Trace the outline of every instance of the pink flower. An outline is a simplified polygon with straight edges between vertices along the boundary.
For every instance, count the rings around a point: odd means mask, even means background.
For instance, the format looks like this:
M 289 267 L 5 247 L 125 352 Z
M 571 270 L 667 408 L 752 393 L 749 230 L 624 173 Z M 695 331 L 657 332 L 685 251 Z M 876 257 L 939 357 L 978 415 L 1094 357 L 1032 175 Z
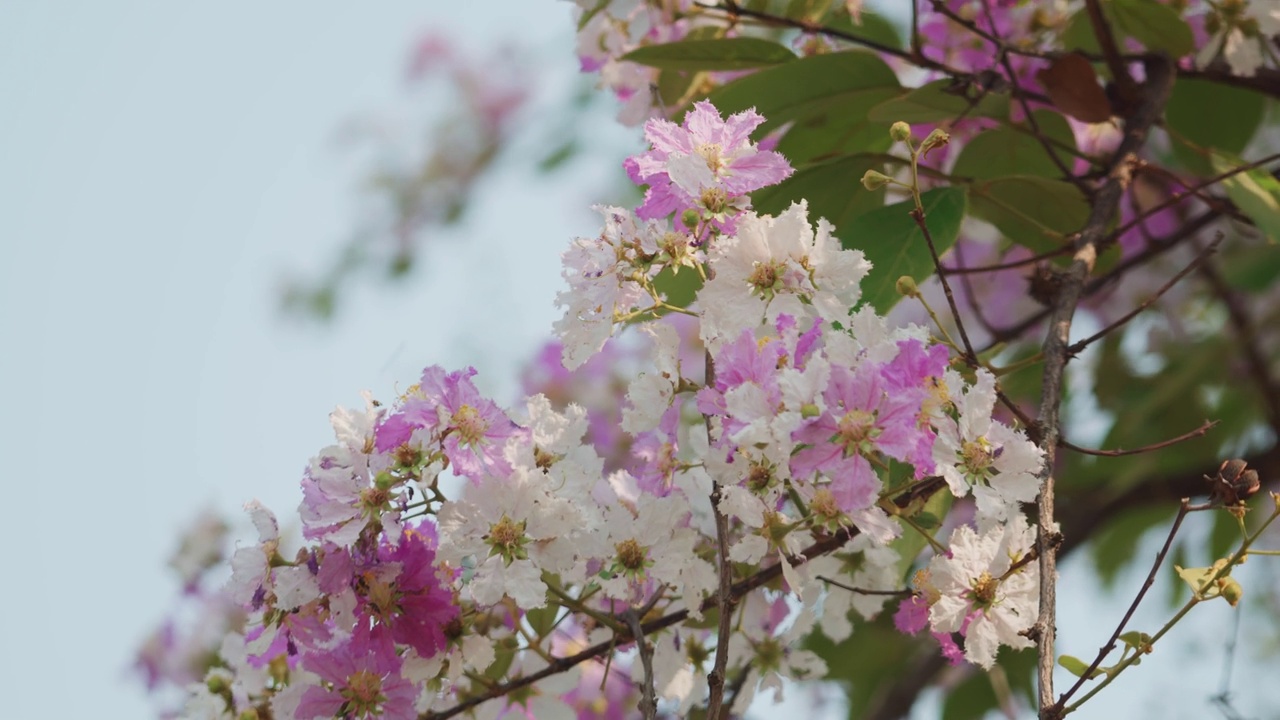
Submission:
M 517 427 L 492 400 L 482 396 L 470 379 L 477 372 L 474 368 L 448 373 L 438 365 L 425 368 L 419 386 L 412 391 L 400 411 L 379 425 L 376 437 L 376 448 L 384 452 L 409 442 L 417 430 L 426 430 L 430 436 L 442 443 L 444 452 L 456 473 L 478 481 L 485 473 L 501 477 L 511 473 L 511 468 L 502 455 L 507 439 L 518 431 Z
M 750 133 L 765 120 L 753 110 L 744 111 L 724 120 L 713 105 L 704 101 L 695 104 L 680 127 L 665 119 L 652 119 L 645 125 L 645 135 L 654 147 L 648 152 L 628 159 L 625 166 L 634 183 L 649 185 L 644 202 L 635 214 L 646 219 L 667 217 L 691 208 L 712 219 L 725 230 L 731 229 L 730 211 L 735 215 L 751 206 L 746 193 L 780 182 L 794 172 L 786 159 L 776 152 L 761 151 L 749 139 Z
M 400 675 L 401 662 L 388 633 L 359 629 L 350 639 L 329 651 L 314 651 L 303 658 L 304 667 L 319 676 L 324 684 L 307 688 L 297 708 L 296 717 L 300 720 L 341 717 L 354 719 L 377 718 L 381 720 L 412 720 L 417 717 L 414 707 L 417 692 L 414 685 Z

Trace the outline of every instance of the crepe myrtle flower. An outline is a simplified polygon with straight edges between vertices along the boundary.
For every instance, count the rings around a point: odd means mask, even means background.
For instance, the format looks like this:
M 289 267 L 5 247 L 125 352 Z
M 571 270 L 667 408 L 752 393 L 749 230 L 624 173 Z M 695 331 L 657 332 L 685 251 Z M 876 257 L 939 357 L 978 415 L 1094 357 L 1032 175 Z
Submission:
M 955 403 L 958 419 L 945 416 L 934 420 L 937 436 L 931 452 L 938 472 L 946 481 L 953 494 L 958 497 L 966 496 L 972 488 L 981 520 L 1003 521 L 1019 503 L 1033 501 L 1040 490 L 1037 475 L 1043 464 L 1043 453 L 1021 433 L 993 419 L 992 412 L 996 398 L 994 377 L 986 370 L 979 370 L 974 384 Z
M 401 675 L 401 663 L 390 634 L 383 629 L 368 630 L 360 628 L 345 641 L 331 650 L 318 650 L 304 655 L 302 666 L 319 677 L 319 684 L 306 688 L 296 711 L 296 718 L 303 720 L 318 718 L 336 718 L 394 720 L 411 720 L 417 717 L 414 705 L 418 692 L 414 685 Z
M 664 119 L 651 119 L 645 125 L 645 137 L 653 145 L 650 151 L 627 159 L 624 166 L 633 181 L 641 185 L 649 185 L 644 202 L 636 211 L 640 218 L 663 218 L 692 209 L 701 217 L 709 219 L 724 231 L 732 232 L 731 217 L 751 207 L 748 192 L 775 184 L 790 176 L 793 170 L 785 158 L 776 152 L 759 150 L 749 135 L 766 120 L 752 109 L 732 115 L 726 121 L 709 101 L 701 101 L 687 113 L 681 126 Z
M 701 336 L 714 352 L 722 342 L 734 340 L 742 330 L 757 328 L 762 322 L 773 324 L 783 313 L 795 318 L 801 327 L 809 327 L 809 318 L 817 317 L 829 322 L 848 322 L 850 309 L 857 305 L 861 295 L 860 283 L 872 267 L 861 250 L 843 250 L 839 240 L 832 235 L 833 226 L 823 218 L 811 224 L 806 201 L 797 202 L 776 217 L 747 213 L 738 218 L 736 233 L 719 239 L 707 254 L 715 276 L 700 289 L 696 299 L 703 312 Z
M 448 372 L 439 366 L 430 366 L 424 370 L 420 383 L 410 390 L 401 409 L 379 425 L 376 435 L 376 449 L 385 452 L 411 442 L 419 431 L 425 431 L 433 438 L 441 442 L 444 454 L 457 474 L 476 480 L 487 473 L 501 476 L 511 471 L 503 456 L 503 449 L 507 440 L 519 430 L 496 403 L 480 394 L 471 379 L 477 372 L 472 366 L 460 371 Z
M 1023 633 L 1035 622 L 1038 611 L 1038 565 L 1026 562 L 1033 543 L 1032 531 L 1025 519 L 1018 518 L 1004 525 L 995 525 L 981 534 L 965 524 L 955 529 L 951 537 L 949 555 L 934 556 L 923 581 L 929 601 L 929 623 L 933 631 L 943 633 L 961 633 L 965 638 L 964 653 L 967 660 L 989 670 L 993 666 L 999 646 L 1004 645 L 1018 649 L 1034 645 Z

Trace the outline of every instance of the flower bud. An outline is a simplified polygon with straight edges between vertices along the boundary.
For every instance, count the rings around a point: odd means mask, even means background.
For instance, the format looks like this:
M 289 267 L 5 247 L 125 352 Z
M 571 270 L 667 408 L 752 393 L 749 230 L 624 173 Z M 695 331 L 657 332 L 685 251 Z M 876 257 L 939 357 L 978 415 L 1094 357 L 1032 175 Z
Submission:
M 922 153 L 927 157 L 928 152 L 933 149 L 946 146 L 950 140 L 950 134 L 940 128 L 935 128 L 926 138 L 921 146 Z
M 875 190 L 880 188 L 892 181 L 892 178 L 880 172 L 873 170 L 867 170 L 861 180 L 861 184 L 868 190 Z
M 681 216 L 681 223 L 686 227 L 692 229 L 696 227 L 700 219 L 700 214 L 694 209 L 691 208 L 684 211 Z
M 1243 596 L 1243 587 L 1233 578 L 1228 576 L 1217 580 L 1219 593 L 1232 607 L 1236 607 Z
M 893 140 L 897 142 L 904 142 L 910 140 L 912 136 L 910 125 L 903 121 L 898 121 L 893 123 L 890 129 L 890 135 Z
M 895 288 L 899 294 L 906 297 L 917 297 L 920 295 L 918 287 L 914 279 L 909 276 L 903 275 L 896 281 Z

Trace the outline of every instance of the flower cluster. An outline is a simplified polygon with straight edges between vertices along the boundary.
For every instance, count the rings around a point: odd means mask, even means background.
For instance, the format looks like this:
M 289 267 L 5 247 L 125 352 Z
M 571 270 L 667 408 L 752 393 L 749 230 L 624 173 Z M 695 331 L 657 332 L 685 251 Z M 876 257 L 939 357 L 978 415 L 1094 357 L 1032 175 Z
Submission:
M 577 403 L 590 381 L 543 371 L 519 411 L 506 411 L 479 391 L 472 369 L 450 372 L 434 366 L 389 407 L 367 396 L 363 410 L 336 410 L 331 416 L 336 441 L 311 460 L 302 479 L 302 549 L 284 554 L 276 516 L 256 502 L 246 507 L 259 538 L 235 550 L 226 594 L 248 613 L 247 623 L 221 640 L 222 661 L 193 686 L 185 711 L 194 717 L 233 717 L 269 709 L 275 717 L 407 718 L 464 704 L 487 716 L 515 713 L 605 717 L 636 705 L 641 682 L 682 712 L 702 702 L 713 655 L 725 655 L 745 701 L 762 689 L 781 695 L 782 680 L 822 677 L 825 663 L 798 643 L 817 627 L 838 640 L 851 633 L 850 613 L 874 617 L 894 590 L 902 592 L 908 563 L 892 543 L 906 532 L 928 532 L 913 520 L 912 497 L 946 491 L 976 499 L 976 526 L 960 525 L 917 580 L 909 603 L 940 638 L 964 637 L 966 658 L 989 667 L 1000 644 L 1021 648 L 1035 598 L 1034 571 L 1023 563 L 1030 539 L 1018 506 L 1034 497 L 1042 456 L 1018 431 L 993 419 L 994 377 L 980 369 L 967 380 L 923 327 L 896 327 L 858 302 L 871 263 L 801 201 L 774 217 L 752 211 L 748 192 L 786 178 L 791 169 L 780 155 L 759 149 L 749 135 L 763 120 L 752 111 L 728 118 L 700 102 L 680 125 L 653 119 L 645 129 L 654 148 L 626 163 L 631 176 L 649 187 L 640 209 L 601 208 L 605 227 L 594 238 L 578 238 L 564 255 L 564 318 L 558 323 L 564 366 L 617 386 L 617 376 L 590 365 L 602 350 L 619 368 L 630 351 L 611 338 L 626 326 L 643 339 L 644 366 L 630 367 L 621 404 Z M 781 575 L 782 584 L 756 583 L 740 594 L 733 636 L 719 636 L 709 623 L 656 622 L 643 638 L 654 654 L 651 669 L 634 662 L 635 622 L 723 612 L 716 588 L 752 578 L 754 572 Z M 666 270 L 693 273 L 701 285 L 687 307 L 668 300 L 659 279 Z M 572 655 L 572 671 L 531 686 L 524 679 Z M 864 597 L 827 583 L 836 577 L 884 594 Z

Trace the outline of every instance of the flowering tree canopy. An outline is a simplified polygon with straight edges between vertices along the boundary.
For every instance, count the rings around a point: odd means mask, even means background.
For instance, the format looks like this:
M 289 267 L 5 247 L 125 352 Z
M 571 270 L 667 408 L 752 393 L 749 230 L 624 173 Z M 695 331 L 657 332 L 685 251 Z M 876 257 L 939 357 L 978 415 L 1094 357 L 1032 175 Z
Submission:
M 1280 323 L 1274 302 L 1280 268 L 1280 189 L 1267 119 L 1280 92 L 1276 52 L 1280 5 L 1272 0 L 1017 2 L 1005 0 L 915 0 L 905 33 L 856 1 L 577 0 L 577 55 L 648 144 L 618 169 L 644 193 L 638 208 L 598 205 L 601 229 L 564 250 L 555 339 L 527 371 L 523 401 L 506 408 L 479 391 L 473 369 L 430 367 L 402 394 L 331 414 L 335 443 L 319 451 L 301 477 L 300 540 L 283 537 L 275 513 L 253 501 L 245 507 L 258 539 L 237 543 L 225 584 L 210 580 L 227 527 L 217 519 L 198 524 L 174 563 L 203 619 L 196 634 L 166 624 L 138 660 L 151 683 L 183 686 L 174 714 L 190 718 L 731 717 L 755 700 L 839 680 L 852 717 L 898 718 L 953 665 L 947 718 L 1034 707 L 1045 720 L 1069 715 L 1139 661 L 1198 603 L 1244 597 L 1233 571 L 1250 555 L 1270 555 L 1280 498 L 1249 500 L 1280 468 Z M 1078 659 L 1056 651 L 1057 557 L 1090 545 L 1111 575 L 1133 555 L 1133 539 L 1155 524 L 1168 536 L 1128 614 L 1105 621 L 1096 656 Z M 1172 551 L 1202 567 L 1176 567 L 1185 602 L 1162 628 L 1130 628 L 1131 616 Z M 493 103 L 476 101 L 489 132 L 467 168 L 481 168 L 508 126 Z M 1205 523 L 1208 544 L 1178 534 L 1189 517 Z

